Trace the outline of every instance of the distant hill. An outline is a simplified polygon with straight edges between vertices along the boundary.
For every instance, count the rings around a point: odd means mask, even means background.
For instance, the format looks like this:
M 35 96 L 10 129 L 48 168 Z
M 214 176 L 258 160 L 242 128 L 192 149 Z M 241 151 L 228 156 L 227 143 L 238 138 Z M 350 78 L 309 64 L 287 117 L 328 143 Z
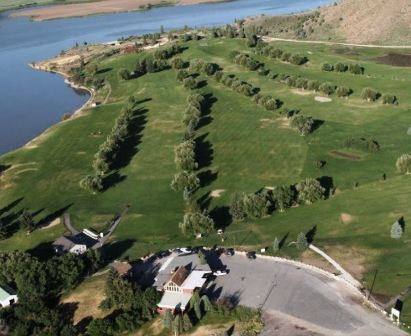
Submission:
M 262 26 L 271 35 L 279 37 L 315 40 L 330 40 L 342 42 L 368 44 L 411 45 L 411 0 L 343 0 L 328 6 L 324 6 L 313 12 L 289 16 L 273 17 L 263 17 L 252 20 L 254 24 Z

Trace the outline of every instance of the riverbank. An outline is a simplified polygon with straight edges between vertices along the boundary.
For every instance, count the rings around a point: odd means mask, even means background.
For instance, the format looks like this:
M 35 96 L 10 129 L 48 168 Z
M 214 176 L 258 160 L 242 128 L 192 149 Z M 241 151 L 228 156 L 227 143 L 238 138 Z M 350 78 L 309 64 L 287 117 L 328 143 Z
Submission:
M 212 3 L 223 2 L 226 0 L 101 0 L 103 1 L 81 3 L 58 5 L 47 7 L 19 11 L 12 14 L 12 16 L 20 17 L 22 16 L 29 17 L 36 21 L 40 21 L 76 17 L 80 17 L 92 15 L 125 12 L 140 10 L 147 10 L 154 7 L 174 5 L 192 5 L 204 3 Z

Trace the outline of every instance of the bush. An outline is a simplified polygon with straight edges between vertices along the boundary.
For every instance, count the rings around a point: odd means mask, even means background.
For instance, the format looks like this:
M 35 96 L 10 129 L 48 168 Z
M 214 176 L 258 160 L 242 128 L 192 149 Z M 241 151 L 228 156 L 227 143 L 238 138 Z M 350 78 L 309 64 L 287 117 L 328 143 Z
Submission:
M 290 57 L 289 62 L 292 64 L 297 65 L 301 65 L 307 62 L 308 61 L 307 57 L 303 56 L 299 54 L 294 54 Z
M 178 71 L 177 74 L 176 78 L 181 82 L 184 82 L 182 81 L 190 76 L 188 72 L 185 70 L 182 69 Z
M 340 72 L 346 72 L 348 70 L 348 66 L 342 63 L 337 63 L 335 66 L 335 71 Z
M 403 174 L 409 174 L 411 170 L 411 155 L 409 154 L 403 154 L 397 159 L 396 163 L 396 167 L 399 172 Z
M 391 238 L 396 239 L 400 239 L 402 236 L 403 232 L 403 228 L 399 222 L 397 221 L 392 225 L 391 230 Z
M 335 86 L 327 81 L 319 86 L 319 91 L 323 92 L 324 94 L 329 95 L 333 94 L 335 91 Z
M 183 80 L 183 84 L 184 88 L 191 89 L 189 90 L 193 90 L 197 88 L 198 88 L 198 83 L 196 79 L 190 76 L 184 79 Z
M 130 72 L 126 69 L 123 68 L 118 71 L 119 78 L 125 80 L 129 80 L 131 77 Z
M 363 74 L 364 72 L 364 68 L 358 64 L 350 64 L 349 67 L 349 71 L 353 74 Z
M 306 135 L 312 132 L 314 125 L 314 121 L 312 117 L 305 117 L 301 115 L 296 115 L 291 121 L 291 127 L 298 129 L 301 135 L 305 136 Z
M 309 80 L 307 83 L 307 89 L 311 91 L 318 91 L 320 86 L 320 85 L 319 81 L 315 80 Z
M 343 86 L 338 86 L 340 87 L 337 87 L 336 93 L 338 97 L 346 97 L 350 95 L 352 90 L 347 87 Z
M 186 64 L 181 58 L 177 57 L 178 58 L 174 58 L 171 62 L 171 64 L 172 68 L 177 69 L 181 69 L 185 68 Z
M 396 96 L 388 94 L 384 94 L 382 97 L 383 104 L 396 104 L 398 103 L 397 100 Z
M 362 99 L 369 101 L 375 101 L 379 98 L 380 94 L 375 90 L 371 88 L 367 87 L 363 89 L 361 95 Z
M 322 66 L 322 70 L 325 71 L 330 72 L 334 70 L 334 66 L 333 65 L 328 63 L 324 63 Z

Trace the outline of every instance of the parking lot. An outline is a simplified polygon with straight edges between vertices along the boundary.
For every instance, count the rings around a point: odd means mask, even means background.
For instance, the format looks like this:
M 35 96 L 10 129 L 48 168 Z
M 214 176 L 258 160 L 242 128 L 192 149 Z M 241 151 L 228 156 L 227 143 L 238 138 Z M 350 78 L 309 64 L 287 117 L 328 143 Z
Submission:
M 222 255 L 220 260 L 230 270 L 228 275 L 218 277 L 207 287 L 211 292 L 221 297 L 225 296 L 230 298 L 236 303 L 256 308 L 261 308 L 266 314 L 266 335 L 286 335 L 290 330 L 286 334 L 274 329 L 270 330 L 270 317 L 285 319 L 292 322 L 292 327 L 298 326 L 303 329 L 312 331 L 320 335 L 350 335 L 361 336 L 370 335 L 393 336 L 406 334 L 393 326 L 378 313 L 369 310 L 361 305 L 361 297 L 345 284 L 314 271 L 297 267 L 291 264 L 260 258 L 249 260 L 245 256 L 237 254 L 233 256 Z

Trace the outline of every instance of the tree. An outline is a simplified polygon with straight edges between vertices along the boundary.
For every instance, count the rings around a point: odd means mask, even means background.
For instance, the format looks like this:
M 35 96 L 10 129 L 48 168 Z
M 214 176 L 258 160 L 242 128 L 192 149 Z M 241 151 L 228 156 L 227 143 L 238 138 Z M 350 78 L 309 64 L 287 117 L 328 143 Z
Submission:
M 410 174 L 411 168 L 411 155 L 409 154 L 403 154 L 397 159 L 396 163 L 396 167 L 399 172 L 403 174 Z
M 5 222 L 0 218 L 0 240 L 2 240 L 6 238 L 7 236 L 7 232 L 8 234 Z
M 177 169 L 179 169 L 187 171 L 191 171 L 197 168 L 198 166 L 197 162 L 195 160 L 195 142 L 191 140 L 186 140 L 178 145 L 174 148 L 175 158 L 175 163 L 177 167 Z
M 362 99 L 369 101 L 375 101 L 379 98 L 380 94 L 375 90 L 371 88 L 367 87 L 363 89 L 361 95 Z
M 308 135 L 313 129 L 314 125 L 314 121 L 312 117 L 306 117 L 302 115 L 296 115 L 291 121 L 291 127 L 295 128 L 299 131 L 302 136 Z
M 240 222 L 244 220 L 246 216 L 243 199 L 243 195 L 239 193 L 235 193 L 231 195 L 231 197 L 229 211 L 230 214 L 234 222 Z
M 173 319 L 172 315 L 171 310 L 167 309 L 164 314 L 162 318 L 162 321 L 164 328 L 169 329 L 171 329 L 173 321 Z
M 26 209 L 24 209 L 19 218 L 19 221 L 20 227 L 28 231 L 28 232 L 32 232 L 35 228 L 36 225 L 35 224 L 32 214 Z
M 212 311 L 213 307 L 207 295 L 203 295 L 201 298 L 201 302 L 203 305 L 204 311 L 207 312 Z
M 307 204 L 311 204 L 318 200 L 323 199 L 325 190 L 321 185 L 319 181 L 315 179 L 309 178 L 307 178 L 301 182 L 296 185 L 296 189 L 298 193 L 298 198 L 299 202 Z
M 303 250 L 307 249 L 309 244 L 308 243 L 306 235 L 302 232 L 300 232 L 297 237 L 296 244 L 297 249 L 299 250 Z
M 348 87 L 344 86 L 340 86 L 338 87 L 337 88 L 336 93 L 338 97 L 346 97 L 350 95 L 351 91 Z
M 279 251 L 280 247 L 279 245 L 279 241 L 277 237 L 276 236 L 273 242 L 273 252 L 275 252 Z
M 171 183 L 171 188 L 175 191 L 184 191 L 190 193 L 191 193 L 197 189 L 200 185 L 200 181 L 197 176 L 193 173 L 191 173 L 186 171 L 182 171 L 176 174 L 175 174 L 173 179 Z
M 333 65 L 328 63 L 324 63 L 322 66 L 322 70 L 325 71 L 330 72 L 334 70 L 334 66 Z
M 335 86 L 327 81 L 319 86 L 319 91 L 323 92 L 324 94 L 329 95 L 333 94 L 335 91 Z
M 307 57 L 303 56 L 299 54 L 293 54 L 290 58 L 289 62 L 292 64 L 297 65 L 301 65 L 307 62 L 308 61 Z
M 395 105 L 393 104 L 398 104 L 398 102 L 396 96 L 389 94 L 384 94 L 382 97 L 383 104 L 390 104 Z
M 309 80 L 307 83 L 307 90 L 314 91 L 318 91 L 319 89 L 320 84 L 319 81 L 315 80 Z
M 349 67 L 349 71 L 354 74 L 363 74 L 364 72 L 364 68 L 358 64 L 350 64 Z
M 256 35 L 254 34 L 250 34 L 252 35 L 247 36 L 247 46 L 252 48 L 256 46 L 257 44 L 258 39 Z
M 264 196 L 258 193 L 259 194 L 250 193 L 252 194 L 244 194 L 243 196 L 244 210 L 247 215 L 247 217 L 256 218 L 262 218 L 267 212 L 267 201 Z
M 123 68 L 118 71 L 118 73 L 119 77 L 124 80 L 129 80 L 131 76 L 129 71 L 126 69 Z
M 295 193 L 293 189 L 288 186 L 284 185 L 276 187 L 275 187 L 272 192 L 275 205 L 279 210 L 281 212 L 285 211 L 286 208 L 290 207 L 295 197 Z
M 186 332 L 190 331 L 192 329 L 193 325 L 190 318 L 188 314 L 186 313 L 187 314 L 183 314 L 183 331 Z
M 171 64 L 172 68 L 177 69 L 183 69 L 185 67 L 185 63 L 181 58 L 177 57 L 175 58 L 171 61 Z
M 209 217 L 208 213 L 204 210 L 203 212 L 189 212 L 184 215 L 183 220 L 179 225 L 184 234 L 194 234 L 194 235 L 202 233 L 210 233 L 214 228 L 214 223 L 213 219 Z
M 183 84 L 184 88 L 186 88 L 192 90 L 196 89 L 198 87 L 198 83 L 195 78 L 191 77 L 184 78 L 183 80 Z
M 403 233 L 403 228 L 399 222 L 397 221 L 392 225 L 391 230 L 391 238 L 396 239 L 400 239 Z
M 110 269 L 108 277 L 107 277 L 105 290 L 106 298 L 105 300 L 107 305 L 105 306 L 110 307 L 123 308 L 131 306 L 131 301 L 133 297 L 133 289 L 131 283 L 122 277 L 118 272 L 113 269 Z
M 91 176 L 93 175 L 88 175 L 80 181 L 80 186 L 84 189 L 95 194 L 95 193 L 103 190 L 103 181 L 101 176 L 99 175 Z
M 90 323 L 87 328 L 87 331 L 88 335 L 93 336 L 109 336 L 113 335 L 113 327 L 111 322 L 107 319 L 95 319 L 90 322 Z
M 174 317 L 173 324 L 173 329 L 174 333 L 176 336 L 180 335 L 181 332 L 183 332 L 183 328 L 182 319 L 180 314 L 178 314 Z
M 348 66 L 342 63 L 337 63 L 335 66 L 335 71 L 340 72 L 346 72 L 348 70 Z

